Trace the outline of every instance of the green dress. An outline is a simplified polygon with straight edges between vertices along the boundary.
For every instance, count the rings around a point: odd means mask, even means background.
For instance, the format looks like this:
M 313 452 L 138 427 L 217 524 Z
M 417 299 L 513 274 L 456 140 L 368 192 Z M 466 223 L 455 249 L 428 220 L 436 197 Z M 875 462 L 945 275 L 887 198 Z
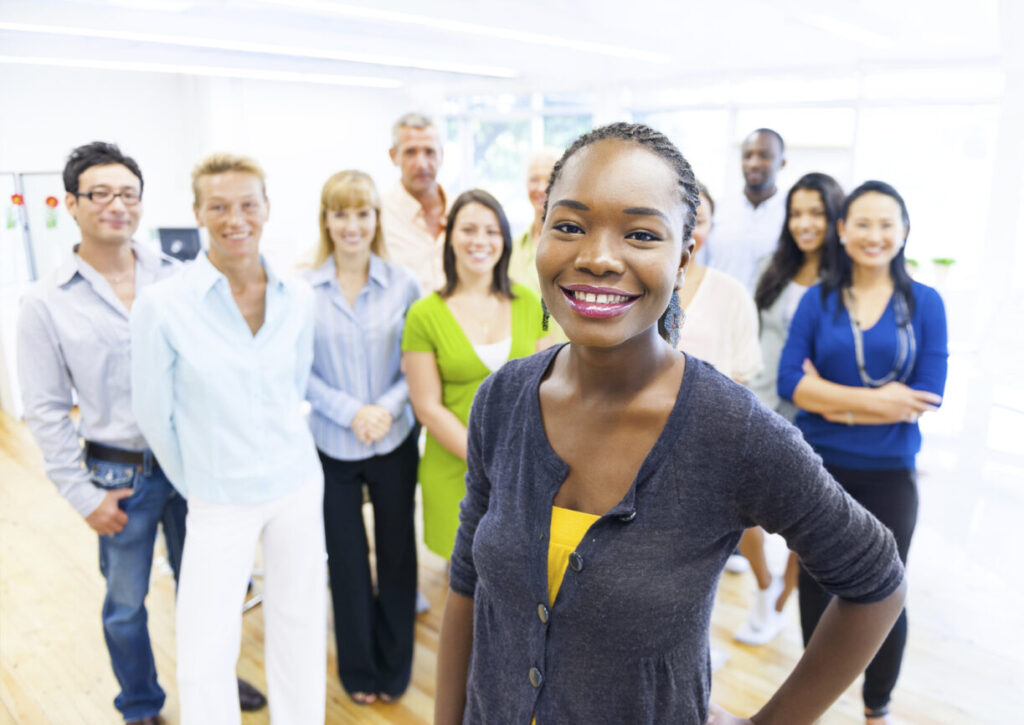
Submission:
M 403 351 L 429 352 L 435 354 L 441 379 L 443 405 L 454 413 L 463 424 L 467 426 L 472 400 L 479 386 L 491 372 L 479 358 L 441 296 L 435 292 L 415 302 L 407 312 L 402 343 Z M 424 454 L 419 462 L 418 477 L 423 493 L 424 540 L 430 550 L 446 558 L 451 557 L 458 525 L 459 505 L 465 494 L 466 462 L 446 449 L 428 432 Z M 510 359 L 528 356 L 534 352 L 536 341 L 545 334 L 542 329 L 542 311 L 539 299 L 529 288 L 513 283 L 512 290 L 516 298 L 511 301 L 512 333 Z

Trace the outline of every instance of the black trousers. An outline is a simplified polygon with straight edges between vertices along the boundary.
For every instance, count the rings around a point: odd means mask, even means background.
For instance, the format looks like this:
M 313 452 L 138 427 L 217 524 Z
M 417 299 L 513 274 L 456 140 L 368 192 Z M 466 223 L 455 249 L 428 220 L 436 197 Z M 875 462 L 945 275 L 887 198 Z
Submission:
M 417 477 L 418 451 L 417 445 L 418 427 L 414 429 L 402 444 L 390 453 L 359 461 L 340 461 L 319 452 L 324 471 L 324 519 L 340 680 L 348 692 L 382 693 L 396 697 L 406 690 L 411 676 L 417 579 L 417 559 L 414 526 L 414 495 Z M 377 590 L 372 587 L 367 536 L 362 515 L 363 497 L 362 484 L 367 486 L 374 513 Z
M 901 560 L 906 566 L 908 551 L 916 524 L 918 508 L 918 496 L 915 469 L 871 471 L 826 466 L 828 470 L 850 495 L 881 521 L 894 535 Z M 876 655 L 866 669 L 863 690 L 863 699 L 866 708 L 877 709 L 888 704 L 900 671 L 908 630 L 907 613 L 904 609 Z M 803 640 L 806 645 L 831 598 L 801 566 L 798 593 Z

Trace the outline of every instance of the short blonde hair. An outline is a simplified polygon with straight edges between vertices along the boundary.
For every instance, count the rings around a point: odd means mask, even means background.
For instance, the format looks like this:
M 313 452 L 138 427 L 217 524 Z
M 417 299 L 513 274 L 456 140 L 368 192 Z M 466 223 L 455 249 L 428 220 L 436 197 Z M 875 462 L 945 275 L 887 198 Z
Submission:
M 375 183 L 369 175 L 364 172 L 356 170 L 345 170 L 336 173 L 327 179 L 322 189 L 319 216 L 320 239 L 314 261 L 315 266 L 319 266 L 334 254 L 335 246 L 327 228 L 327 215 L 330 211 L 367 206 L 373 208 L 376 214 L 375 233 L 370 245 L 371 252 L 381 258 L 388 259 L 381 220 L 381 199 Z
M 221 152 L 216 152 L 208 155 L 199 161 L 193 169 L 191 175 L 194 198 L 194 207 L 198 209 L 200 202 L 199 180 L 203 177 L 232 172 L 251 174 L 259 179 L 264 198 L 266 198 L 265 173 L 260 164 L 250 157 Z

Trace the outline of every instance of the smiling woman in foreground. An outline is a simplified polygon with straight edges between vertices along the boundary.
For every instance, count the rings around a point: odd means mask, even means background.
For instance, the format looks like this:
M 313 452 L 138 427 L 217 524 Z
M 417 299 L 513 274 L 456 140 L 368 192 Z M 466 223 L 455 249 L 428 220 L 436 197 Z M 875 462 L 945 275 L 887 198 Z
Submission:
M 644 126 L 614 123 L 579 138 L 554 168 L 537 261 L 543 298 L 571 343 L 506 365 L 479 388 L 469 424 L 467 490 L 451 565 L 451 582 L 439 649 L 436 723 L 661 723 L 746 722 L 710 705 L 709 618 L 719 574 L 745 528 L 757 524 L 782 534 L 824 588 L 836 594 L 794 672 L 752 722 L 810 723 L 820 716 L 869 661 L 900 611 L 906 590 L 893 536 L 837 486 L 795 429 L 760 404 L 753 395 L 696 359 L 687 359 L 658 333 L 672 333 L 675 304 L 670 304 L 690 257 L 697 191 L 690 166 L 666 137 Z

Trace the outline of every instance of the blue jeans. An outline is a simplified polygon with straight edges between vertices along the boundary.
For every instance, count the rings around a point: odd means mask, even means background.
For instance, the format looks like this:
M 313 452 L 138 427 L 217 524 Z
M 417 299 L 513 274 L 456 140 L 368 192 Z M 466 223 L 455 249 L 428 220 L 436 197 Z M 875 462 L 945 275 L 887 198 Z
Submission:
M 86 460 L 94 485 L 102 489 L 134 488 L 134 493 L 118 503 L 129 519 L 121 533 L 99 538 L 100 569 L 108 584 L 102 612 L 103 628 L 113 670 L 121 688 L 113 703 L 127 721 L 158 715 L 165 701 L 165 693 L 158 683 L 147 625 L 147 614 L 144 602 L 148 591 L 154 546 L 158 524 L 163 524 L 168 557 L 177 582 L 185 534 L 186 502 L 175 490 L 157 464 L 147 455 L 147 465 L 140 467 L 111 463 L 92 458 Z

